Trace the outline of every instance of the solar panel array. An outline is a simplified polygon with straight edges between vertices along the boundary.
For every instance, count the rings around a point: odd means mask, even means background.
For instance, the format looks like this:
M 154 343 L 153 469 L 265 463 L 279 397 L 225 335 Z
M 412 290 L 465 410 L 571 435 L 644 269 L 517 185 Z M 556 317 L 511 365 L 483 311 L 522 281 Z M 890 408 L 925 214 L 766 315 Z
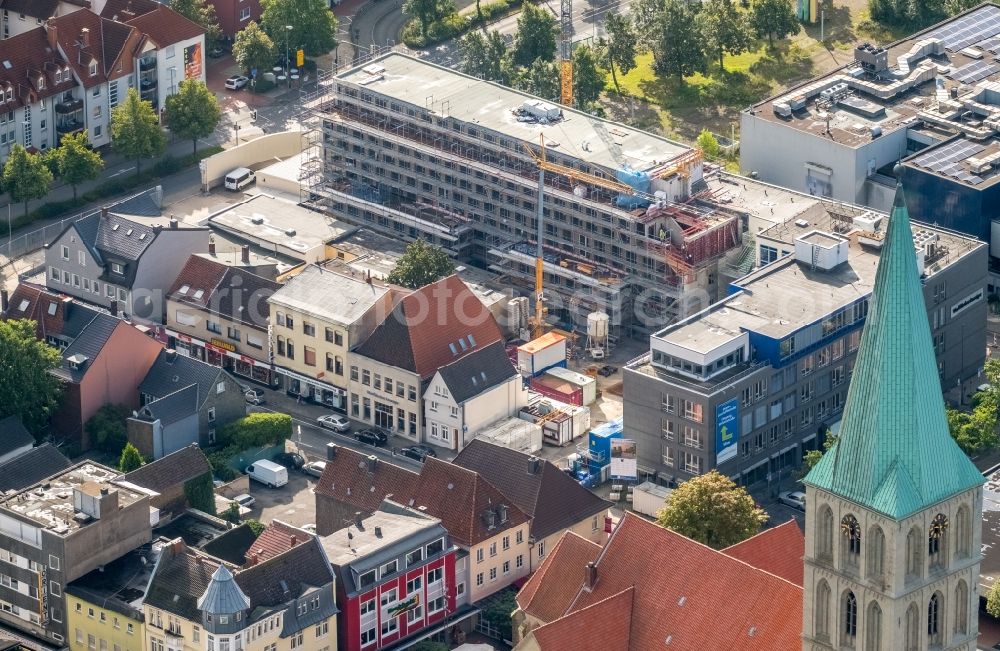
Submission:
M 948 50 L 958 51 L 969 46 L 1000 34 L 1000 7 L 992 5 L 985 5 L 945 25 L 929 34 L 930 37 L 940 39 Z
M 973 185 L 977 185 L 983 182 L 983 178 L 971 172 L 961 164 L 971 157 L 975 156 L 984 150 L 986 146 L 964 140 L 960 140 L 944 146 L 936 148 L 925 154 L 919 155 L 912 160 L 914 164 Z
M 1000 49 L 1000 37 L 993 37 L 978 43 L 977 42 L 976 47 L 990 52 L 996 55 Z
M 977 60 L 949 73 L 947 76 L 954 80 L 963 84 L 973 84 L 990 76 L 998 70 L 1000 70 L 1000 66 L 985 60 Z

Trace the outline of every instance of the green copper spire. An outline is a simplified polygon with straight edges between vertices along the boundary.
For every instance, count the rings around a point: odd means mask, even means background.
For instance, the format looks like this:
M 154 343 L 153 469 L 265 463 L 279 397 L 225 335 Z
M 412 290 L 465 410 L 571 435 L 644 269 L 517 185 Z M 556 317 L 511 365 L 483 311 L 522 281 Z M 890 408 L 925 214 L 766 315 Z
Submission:
M 825 454 L 804 480 L 807 485 L 822 489 L 898 520 L 954 495 L 982 484 L 984 479 L 949 434 L 926 309 L 917 268 L 914 243 L 902 186 L 898 184 L 873 290 L 871 304 L 843 414 L 838 443 Z

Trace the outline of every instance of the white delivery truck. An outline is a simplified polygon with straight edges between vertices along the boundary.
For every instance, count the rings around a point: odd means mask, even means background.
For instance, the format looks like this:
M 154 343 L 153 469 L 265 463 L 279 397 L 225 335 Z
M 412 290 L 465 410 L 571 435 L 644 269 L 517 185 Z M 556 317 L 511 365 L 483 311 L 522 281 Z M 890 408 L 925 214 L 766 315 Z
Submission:
M 270 488 L 275 488 L 283 486 L 288 483 L 288 473 L 285 467 L 273 462 L 266 460 L 258 460 L 246 468 L 245 473 L 252 479 L 264 484 Z

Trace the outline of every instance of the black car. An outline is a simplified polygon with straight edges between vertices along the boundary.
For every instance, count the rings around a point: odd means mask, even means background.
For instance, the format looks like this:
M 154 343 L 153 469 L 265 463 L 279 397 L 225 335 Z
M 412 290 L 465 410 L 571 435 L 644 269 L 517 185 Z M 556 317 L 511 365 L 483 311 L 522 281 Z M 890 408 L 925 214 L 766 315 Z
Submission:
M 296 453 L 279 453 L 273 457 L 273 461 L 287 468 L 295 470 L 302 468 L 305 463 L 305 459 L 300 455 Z
M 432 448 L 426 445 L 417 444 L 402 449 L 400 453 L 405 456 L 423 463 L 427 457 L 437 457 L 436 451 Z
M 613 374 L 618 373 L 618 368 L 614 366 L 610 365 L 604 365 L 598 370 L 598 374 L 605 377 L 609 377 Z
M 354 437 L 360 442 L 372 445 L 378 447 L 386 446 L 388 442 L 388 437 L 386 433 L 377 429 L 366 429 L 355 433 Z

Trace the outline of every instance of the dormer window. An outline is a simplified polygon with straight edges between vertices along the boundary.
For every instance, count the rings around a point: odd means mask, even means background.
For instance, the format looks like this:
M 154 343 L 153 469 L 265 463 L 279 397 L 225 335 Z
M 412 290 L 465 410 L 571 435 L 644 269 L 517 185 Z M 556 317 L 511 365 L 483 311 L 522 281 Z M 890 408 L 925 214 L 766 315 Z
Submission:
M 6 91 L 5 98 L 6 101 L 10 101 L 13 100 L 13 89 L 9 87 Z
M 120 275 L 124 275 L 124 266 L 120 263 L 113 262 L 111 265 L 113 273 Z
M 97 62 L 93 60 L 90 64 L 89 69 L 89 74 L 92 78 L 93 77 L 97 75 Z
M 44 76 L 40 76 L 38 79 L 38 89 L 41 90 L 45 89 L 45 80 Z
M 62 82 L 62 71 L 57 69 L 55 73 L 55 83 L 58 84 Z

